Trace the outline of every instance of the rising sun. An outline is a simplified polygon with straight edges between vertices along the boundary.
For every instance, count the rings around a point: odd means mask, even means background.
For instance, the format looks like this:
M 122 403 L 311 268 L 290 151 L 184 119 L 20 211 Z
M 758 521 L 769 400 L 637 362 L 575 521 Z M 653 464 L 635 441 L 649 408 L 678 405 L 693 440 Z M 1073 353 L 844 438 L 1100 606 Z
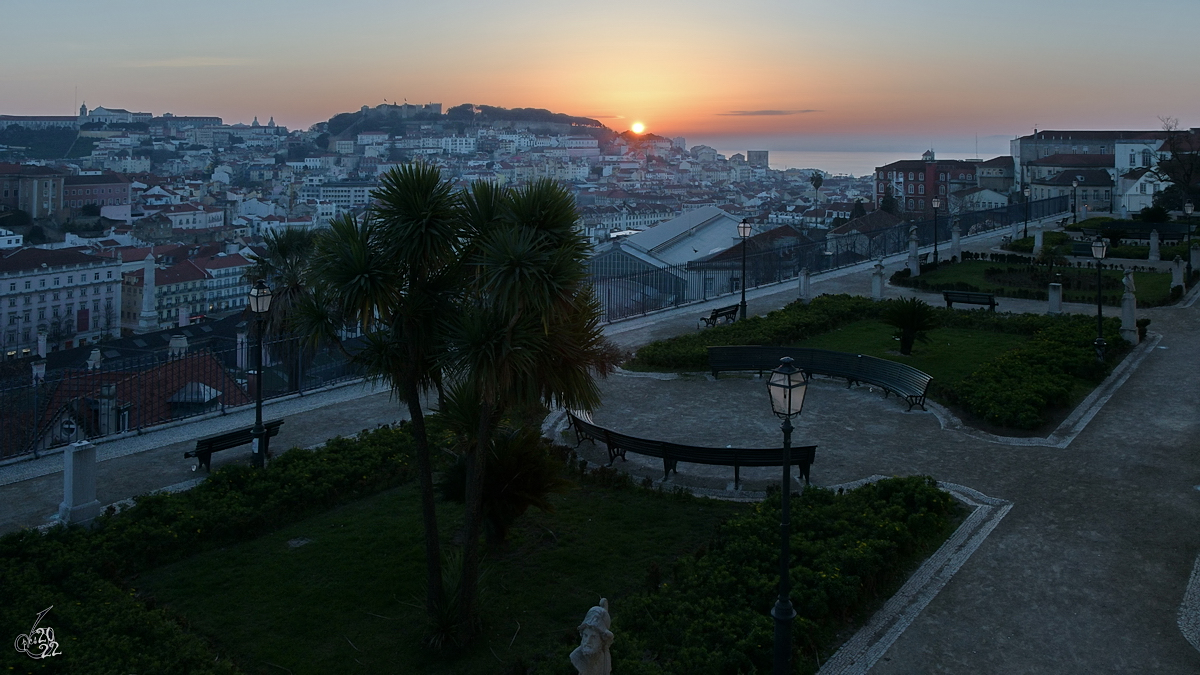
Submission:
M 645 125 L 640 122 L 636 122 L 631 125 L 631 129 L 633 133 L 638 134 L 643 133 L 645 129 Z

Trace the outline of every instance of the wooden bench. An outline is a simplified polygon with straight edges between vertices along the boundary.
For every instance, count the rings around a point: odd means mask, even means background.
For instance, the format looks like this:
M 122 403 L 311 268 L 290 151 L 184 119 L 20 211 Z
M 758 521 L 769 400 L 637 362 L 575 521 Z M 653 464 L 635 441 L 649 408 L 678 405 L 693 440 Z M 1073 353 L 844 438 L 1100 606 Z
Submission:
M 664 481 L 673 472 L 677 473 L 678 462 L 734 467 L 734 489 L 740 489 L 740 467 L 781 467 L 783 463 L 783 448 L 760 449 L 732 448 L 715 448 L 680 444 L 641 438 L 613 431 L 594 424 L 586 414 L 568 411 L 568 417 L 577 437 L 576 447 L 586 439 L 605 444 L 609 458 L 610 467 L 618 457 L 625 461 L 627 452 L 663 459 Z M 790 451 L 790 463 L 798 468 L 800 477 L 809 485 L 811 464 L 815 461 L 816 445 L 793 447 Z
M 709 367 L 716 378 L 721 371 L 757 371 L 761 374 L 778 367 L 782 357 L 792 357 L 794 366 L 809 375 L 820 375 L 846 379 L 848 385 L 865 384 L 877 386 L 884 390 L 886 398 L 893 392 L 907 401 L 910 411 L 915 405 L 924 410 L 928 387 L 933 378 L 922 371 L 901 363 L 865 355 L 825 350 L 767 346 L 708 346 Z
M 193 465 L 192 470 L 196 471 L 201 465 L 205 468 L 206 472 L 210 471 L 212 453 L 248 444 L 253 441 L 253 427 L 247 427 L 222 434 L 205 437 L 197 440 L 195 449 L 184 453 L 185 458 L 197 458 L 197 464 Z M 269 447 L 269 439 L 277 435 L 284 420 L 281 419 L 263 423 L 266 431 L 261 450 L 266 458 L 270 458 Z
M 719 320 L 723 319 L 727 322 L 732 322 L 737 320 L 740 308 L 740 304 L 737 304 L 720 308 L 714 308 L 708 316 L 701 316 L 697 325 L 698 330 L 702 323 L 707 327 L 712 327 L 716 325 Z
M 994 311 L 997 305 L 994 294 L 978 292 L 956 291 L 943 291 L 943 296 L 948 308 L 952 308 L 955 302 L 966 304 L 985 305 L 989 306 L 990 311 Z

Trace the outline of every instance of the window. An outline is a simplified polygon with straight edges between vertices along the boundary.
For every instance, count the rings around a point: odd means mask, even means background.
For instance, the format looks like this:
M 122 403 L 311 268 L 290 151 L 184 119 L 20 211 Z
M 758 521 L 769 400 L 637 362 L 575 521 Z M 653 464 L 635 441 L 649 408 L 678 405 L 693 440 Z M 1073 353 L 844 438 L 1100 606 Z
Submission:
M 108 271 L 107 273 L 107 277 L 105 278 L 111 279 L 112 277 L 112 271 Z M 97 277 L 98 279 L 98 274 Z
M 44 288 L 46 285 L 46 281 L 44 278 L 40 279 L 39 280 L 39 287 Z
M 1147 167 L 1152 165 L 1152 154 L 1150 150 L 1142 150 L 1142 165 L 1147 166 Z
M 914 187 L 916 187 L 912 184 L 908 184 L 907 187 L 907 193 L 909 194 L 913 194 L 914 192 Z
M 1111 199 L 1111 191 L 1109 190 L 1105 190 L 1104 193 L 1104 200 L 1107 201 Z
M 914 200 L 909 198 L 908 203 L 908 208 L 911 209 L 915 208 Z
M 1129 162 L 1130 166 L 1137 166 L 1136 153 L 1132 152 L 1130 152 L 1129 158 Z
M 100 276 L 98 272 L 94 274 L 94 281 L 98 281 L 100 278 Z
M 56 301 L 60 299 L 60 294 L 57 292 L 52 293 L 53 297 L 52 299 Z
M 918 199 L 918 208 L 919 208 L 923 210 L 925 207 L 925 201 L 924 199 L 920 199 L 919 201 Z
M 918 185 L 918 193 L 920 194 L 924 194 L 925 192 L 925 185 L 922 183 Z
M 60 278 L 56 276 L 53 280 L 53 285 L 55 286 L 59 286 L 60 284 Z
M 941 195 L 945 195 L 946 193 L 946 186 L 944 185 L 940 185 L 939 188 L 939 194 Z
M 25 281 L 24 284 L 24 289 L 29 290 L 31 287 L 31 281 Z

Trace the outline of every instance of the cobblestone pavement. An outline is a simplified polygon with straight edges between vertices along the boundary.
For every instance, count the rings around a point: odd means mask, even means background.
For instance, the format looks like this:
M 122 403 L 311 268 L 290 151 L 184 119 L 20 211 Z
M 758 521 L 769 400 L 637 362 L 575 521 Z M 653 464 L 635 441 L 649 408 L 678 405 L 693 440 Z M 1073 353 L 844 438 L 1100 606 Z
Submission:
M 1200 673 L 1200 655 L 1181 634 L 1179 610 L 1199 550 L 1200 504 L 1197 428 L 1200 314 L 1186 302 L 1183 306 L 1144 311 L 1161 339 L 1119 385 L 1097 402 L 1099 412 L 1067 443 L 1045 446 L 996 442 L 944 425 L 935 413 L 913 410 L 864 386 L 850 388 L 835 380 L 815 380 L 796 428 L 795 443 L 819 445 L 812 475 L 815 483 L 829 485 L 881 474 L 926 474 L 1012 503 L 1011 511 L 871 670 L 882 675 L 930 673 Z M 776 445 L 779 441 L 778 421 L 770 413 L 762 380 L 743 376 L 659 378 L 619 374 L 603 380 L 604 404 L 595 414 L 596 422 L 637 435 L 707 445 Z M 99 498 L 103 504 L 196 479 L 182 453 L 197 437 L 252 423 L 253 410 L 100 444 Z M 308 446 L 405 417 L 404 409 L 385 391 L 355 385 L 267 405 L 265 417 L 287 420 L 273 447 Z M 0 531 L 45 524 L 62 497 L 61 457 L 54 455 L 0 467 Z M 658 338 L 694 330 L 696 319 L 711 307 L 729 303 L 728 298 L 607 326 L 611 338 L 630 350 Z M 866 265 L 813 277 L 814 293 L 870 293 L 869 271 Z M 675 482 L 724 492 L 732 481 L 732 469 L 681 464 Z M 794 282 L 748 291 L 749 310 L 756 315 L 782 306 L 797 296 Z M 1045 312 L 1045 302 L 1000 299 L 1001 311 Z M 661 466 L 632 456 L 626 467 L 638 475 L 661 479 Z M 748 488 L 761 487 L 778 475 L 776 470 L 744 470 Z M 249 461 L 248 447 L 214 455 L 214 465 Z M 964 248 L 988 251 L 999 235 L 964 240 Z M 886 260 L 888 274 L 904 265 L 902 256 Z M 1090 314 L 1094 306 L 1067 304 L 1064 310 Z M 889 297 L 912 293 L 906 289 L 887 288 Z M 597 461 L 604 451 L 582 446 Z

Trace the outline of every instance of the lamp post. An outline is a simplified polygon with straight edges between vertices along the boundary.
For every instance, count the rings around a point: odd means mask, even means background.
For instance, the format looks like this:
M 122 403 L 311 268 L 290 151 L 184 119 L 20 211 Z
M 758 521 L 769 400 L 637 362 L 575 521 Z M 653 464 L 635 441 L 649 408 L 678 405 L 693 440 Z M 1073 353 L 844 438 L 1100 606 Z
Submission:
M 744 320 L 747 316 L 746 289 L 746 255 L 747 241 L 750 235 L 752 227 L 748 220 L 744 219 L 737 226 L 737 232 L 742 241 L 741 280 L 741 298 L 739 308 L 739 320 Z
M 790 599 L 790 514 L 789 509 L 791 486 L 790 447 L 792 429 L 791 418 L 801 413 L 807 386 L 807 376 L 794 366 L 792 358 L 783 357 L 778 368 L 773 370 L 768 381 L 768 391 L 773 412 L 783 419 L 781 426 L 784 438 L 780 528 L 781 538 L 779 596 L 771 614 L 775 620 L 773 670 L 773 675 L 791 675 L 791 632 L 792 622 L 796 614 Z
M 1078 180 L 1072 180 L 1072 186 L 1073 190 L 1072 195 L 1072 222 L 1077 224 L 1078 207 L 1077 196 Z
M 1103 338 L 1103 322 L 1101 285 L 1102 281 L 1101 261 L 1105 258 L 1107 246 L 1104 238 L 1098 237 L 1091 243 L 1092 255 L 1096 261 L 1097 275 L 1097 337 L 1094 343 L 1098 362 L 1103 362 L 1106 344 Z
M 1028 238 L 1028 226 L 1030 218 L 1030 204 L 1031 188 L 1027 185 L 1023 188 L 1023 192 L 1025 200 L 1025 212 L 1024 233 L 1023 238 Z
M 255 468 L 262 468 L 264 463 L 266 431 L 263 425 L 262 414 L 263 392 L 263 345 L 264 323 L 269 310 L 272 298 L 272 292 L 269 286 L 261 279 L 254 284 L 249 293 L 248 303 L 251 310 L 256 315 L 257 331 L 257 354 L 258 358 L 256 372 L 256 406 L 255 423 L 252 429 L 253 442 L 252 463 Z
M 931 201 L 934 213 L 933 236 L 933 243 L 934 247 L 933 254 L 933 261 L 934 269 L 937 269 L 939 260 L 938 251 L 938 210 L 941 204 L 939 197 L 933 197 Z
M 1194 203 L 1188 200 L 1183 206 L 1185 217 L 1185 224 L 1187 236 L 1186 267 L 1186 275 L 1185 286 L 1191 283 L 1192 274 L 1191 253 L 1191 235 L 1192 227 L 1190 223 L 1190 219 L 1194 209 Z

